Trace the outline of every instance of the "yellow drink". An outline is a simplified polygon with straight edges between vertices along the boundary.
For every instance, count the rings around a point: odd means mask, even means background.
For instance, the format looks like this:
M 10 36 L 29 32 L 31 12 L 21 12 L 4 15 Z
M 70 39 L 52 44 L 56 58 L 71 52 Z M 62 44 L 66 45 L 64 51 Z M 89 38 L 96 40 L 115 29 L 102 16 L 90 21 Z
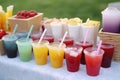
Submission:
M 5 12 L 1 10 L 0 13 L 0 29 L 6 30 L 6 16 Z
M 48 49 L 47 45 L 50 43 L 47 41 L 43 41 L 39 44 L 38 45 L 38 41 L 32 43 L 34 55 L 36 63 L 36 64 L 41 65 L 43 65 L 47 63 Z
M 50 45 L 49 48 L 50 59 L 51 65 L 53 68 L 58 68 L 62 67 L 63 63 L 64 55 L 64 50 L 65 46 L 63 45 L 60 47 L 59 48 L 59 44 L 54 44 L 54 43 Z

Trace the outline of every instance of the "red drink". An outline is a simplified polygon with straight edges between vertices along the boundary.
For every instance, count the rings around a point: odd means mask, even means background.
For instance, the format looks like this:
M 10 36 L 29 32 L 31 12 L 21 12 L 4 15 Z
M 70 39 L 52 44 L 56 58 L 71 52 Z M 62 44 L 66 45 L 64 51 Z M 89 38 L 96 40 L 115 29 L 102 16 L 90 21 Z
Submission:
M 36 34 L 31 34 L 30 37 L 33 41 L 35 40 L 39 40 L 41 35 L 41 33 L 34 33 Z
M 54 37 L 51 35 L 45 35 L 43 38 L 43 40 L 46 40 L 50 43 L 54 42 Z
M 103 43 L 101 47 L 101 49 L 103 49 L 105 53 L 104 53 L 103 57 L 102 64 L 101 66 L 105 68 L 107 68 L 111 66 L 111 63 L 114 51 L 114 46 L 112 44 L 104 43 Z
M 88 75 L 91 76 L 95 76 L 99 75 L 100 69 L 101 64 L 104 52 L 105 51 L 101 49 L 98 55 L 97 51 L 95 51 L 91 48 L 86 48 L 84 51 L 85 55 L 86 65 L 86 70 Z
M 65 51 L 65 55 L 67 67 L 67 70 L 71 72 L 75 72 L 79 70 L 80 63 L 81 55 L 83 48 L 82 47 L 78 48 L 72 47 L 68 47 L 70 48 L 66 48 Z
M 43 40 L 45 40 L 49 41 L 49 43 L 55 42 L 54 41 L 54 39 L 52 35 L 45 35 L 43 38 Z M 33 34 L 29 37 L 33 40 L 39 40 L 41 36 L 41 34 L 39 33 L 35 34 Z
M 81 60 L 81 64 L 85 64 L 85 57 L 84 52 L 83 52 L 85 48 L 92 47 L 94 45 L 92 43 L 86 42 L 84 45 L 83 42 L 77 42 L 76 41 L 75 46 L 79 47 L 83 47 L 82 55 Z
M 62 42 L 68 47 L 70 47 L 74 45 L 74 41 L 73 38 L 69 37 L 66 37 L 64 41 Z M 61 42 L 61 39 L 58 41 Z

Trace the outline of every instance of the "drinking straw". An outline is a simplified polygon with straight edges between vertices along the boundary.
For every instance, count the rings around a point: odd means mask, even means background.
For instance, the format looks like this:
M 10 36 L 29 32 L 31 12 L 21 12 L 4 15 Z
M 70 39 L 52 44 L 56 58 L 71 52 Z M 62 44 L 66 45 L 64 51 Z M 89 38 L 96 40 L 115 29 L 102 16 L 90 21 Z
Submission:
M 85 45 L 88 35 L 89 31 L 89 28 L 86 33 L 84 38 L 83 45 Z
M 12 38 L 15 33 L 18 27 L 18 24 L 16 24 L 12 33 L 12 34 L 11 36 Z
M 42 35 L 39 40 L 38 43 L 38 44 L 41 43 L 42 40 L 47 30 L 46 28 L 43 33 L 42 34 Z
M 34 25 L 32 25 L 29 31 L 27 36 L 26 41 L 28 40 L 31 33 L 33 29 Z
M 102 43 L 102 41 L 101 39 L 98 45 L 97 52 L 97 54 L 99 54 Z
M 65 33 L 59 46 L 60 48 L 62 46 L 64 39 L 65 41 L 65 37 L 66 37 L 68 32 L 66 31 Z

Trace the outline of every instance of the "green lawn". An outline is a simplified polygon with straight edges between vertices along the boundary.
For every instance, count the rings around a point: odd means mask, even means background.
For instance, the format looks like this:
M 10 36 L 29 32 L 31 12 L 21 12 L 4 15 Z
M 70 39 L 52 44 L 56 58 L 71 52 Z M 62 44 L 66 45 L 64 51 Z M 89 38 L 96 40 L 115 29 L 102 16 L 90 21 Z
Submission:
M 66 17 L 68 18 L 75 17 L 79 17 L 83 19 L 84 20 L 86 20 L 88 17 L 95 20 L 101 20 L 101 11 L 107 7 L 108 3 L 115 1 L 113 2 L 120 1 L 118 0 L 0 0 L 0 6 L 1 4 L 4 8 L 5 9 L 7 8 L 5 7 L 11 4 L 15 5 L 14 11 L 14 15 L 17 11 L 24 10 L 35 10 L 39 12 L 43 12 L 45 17 L 49 17 L 50 18 L 55 17 L 59 18 L 63 17 L 62 18 Z

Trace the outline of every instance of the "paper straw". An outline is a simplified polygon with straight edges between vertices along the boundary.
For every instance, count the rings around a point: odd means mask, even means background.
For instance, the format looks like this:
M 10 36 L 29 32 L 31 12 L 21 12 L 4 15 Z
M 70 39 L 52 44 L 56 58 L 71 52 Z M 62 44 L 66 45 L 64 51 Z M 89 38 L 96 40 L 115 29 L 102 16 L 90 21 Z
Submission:
M 86 33 L 84 38 L 83 45 L 85 45 L 86 44 L 87 36 L 88 38 L 89 28 Z
M 68 32 L 66 31 L 65 33 L 59 46 L 60 48 L 62 46 L 64 39 L 65 41 L 65 37 L 66 37 Z
M 101 39 L 98 45 L 97 52 L 97 54 L 99 54 L 102 43 L 102 41 Z
M 34 25 L 32 25 L 29 31 L 27 36 L 26 41 L 28 40 L 31 33 L 33 29 Z
M 16 24 L 12 33 L 12 34 L 11 36 L 12 38 L 15 33 L 18 27 L 18 24 Z
M 38 44 L 41 43 L 42 40 L 47 30 L 46 28 L 42 34 L 42 37 L 41 35 L 39 42 L 38 40 Z

